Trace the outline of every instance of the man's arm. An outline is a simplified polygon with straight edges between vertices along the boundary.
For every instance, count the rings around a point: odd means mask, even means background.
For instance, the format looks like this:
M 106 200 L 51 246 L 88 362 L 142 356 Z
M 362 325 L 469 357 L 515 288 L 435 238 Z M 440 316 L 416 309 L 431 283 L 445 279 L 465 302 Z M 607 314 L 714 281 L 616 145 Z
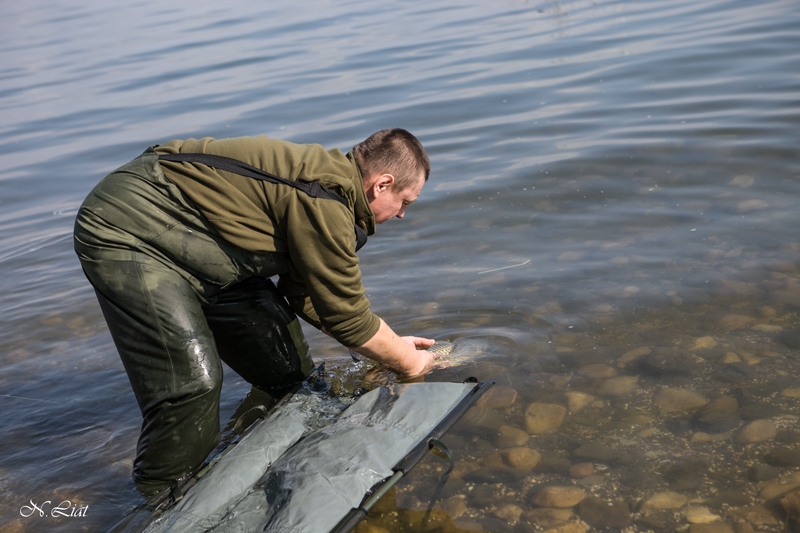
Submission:
M 417 376 L 428 372 L 433 368 L 438 355 L 427 351 L 434 343 L 433 339 L 414 337 L 400 337 L 381 319 L 378 331 L 367 342 L 360 346 L 351 349 L 355 352 L 387 366 L 399 373 L 406 376 Z

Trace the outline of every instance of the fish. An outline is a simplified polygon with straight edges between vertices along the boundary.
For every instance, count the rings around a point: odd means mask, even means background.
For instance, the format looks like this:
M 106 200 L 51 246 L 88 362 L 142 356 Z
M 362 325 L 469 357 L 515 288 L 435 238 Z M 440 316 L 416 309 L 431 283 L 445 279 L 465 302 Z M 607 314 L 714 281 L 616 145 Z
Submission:
M 478 357 L 492 353 L 494 351 L 488 339 L 484 338 L 461 338 L 453 341 L 438 340 L 426 350 L 439 356 L 436 367 L 441 368 L 448 368 L 465 364 L 473 361 Z M 353 361 L 358 362 L 363 361 L 363 357 L 350 349 L 350 354 Z
M 437 340 L 431 347 L 426 350 L 429 351 L 440 356 L 440 358 L 452 354 L 455 349 L 455 343 L 447 341 L 439 341 Z
M 490 345 L 486 339 L 476 338 L 462 338 L 453 342 L 437 340 L 428 350 L 433 353 L 439 355 L 438 362 L 440 367 L 445 368 L 453 367 L 472 362 L 477 358 L 491 352 Z

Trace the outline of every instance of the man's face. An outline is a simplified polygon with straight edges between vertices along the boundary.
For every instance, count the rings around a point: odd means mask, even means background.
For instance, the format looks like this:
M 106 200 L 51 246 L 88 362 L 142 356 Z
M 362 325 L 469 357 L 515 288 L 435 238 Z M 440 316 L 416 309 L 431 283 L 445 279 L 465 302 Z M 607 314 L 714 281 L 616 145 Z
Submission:
M 367 196 L 377 224 L 381 224 L 394 217 L 403 218 L 407 207 L 417 199 L 425 183 L 424 174 L 421 174 L 415 184 L 397 193 L 394 189 L 395 179 L 391 174 L 384 174 L 377 177 L 366 191 Z

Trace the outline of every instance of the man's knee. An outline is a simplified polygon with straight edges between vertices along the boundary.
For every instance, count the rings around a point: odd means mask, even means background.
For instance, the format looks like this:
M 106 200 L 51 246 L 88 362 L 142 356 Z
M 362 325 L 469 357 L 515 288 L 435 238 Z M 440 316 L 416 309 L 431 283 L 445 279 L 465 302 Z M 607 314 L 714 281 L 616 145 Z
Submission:
M 250 383 L 265 390 L 279 389 L 300 381 L 308 374 L 313 366 L 306 341 L 298 320 L 284 299 L 277 291 L 270 280 L 258 280 L 242 285 L 221 295 L 216 303 L 205 308 L 208 323 L 214 335 L 220 357 L 235 371 Z
M 193 377 L 177 385 L 174 396 L 178 402 L 189 402 L 204 399 L 217 402 L 222 388 L 223 376 L 223 371 L 218 359 L 216 360 L 206 360 L 202 358 L 190 360 L 188 364 L 195 367 L 191 373 Z

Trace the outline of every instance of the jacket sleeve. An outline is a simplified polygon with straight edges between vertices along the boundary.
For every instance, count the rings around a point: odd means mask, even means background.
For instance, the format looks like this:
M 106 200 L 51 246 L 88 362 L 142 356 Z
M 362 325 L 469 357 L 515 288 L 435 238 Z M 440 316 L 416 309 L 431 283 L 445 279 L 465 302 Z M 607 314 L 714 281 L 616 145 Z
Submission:
M 288 247 L 290 268 L 288 278 L 280 281 L 281 290 L 297 313 L 313 325 L 322 327 L 344 346 L 353 347 L 362 345 L 375 335 L 380 325 L 379 318 L 371 311 L 362 279 L 355 248 L 354 217 L 346 207 L 334 200 L 310 197 L 302 193 L 290 193 L 281 200 L 281 219 L 278 225 Z

